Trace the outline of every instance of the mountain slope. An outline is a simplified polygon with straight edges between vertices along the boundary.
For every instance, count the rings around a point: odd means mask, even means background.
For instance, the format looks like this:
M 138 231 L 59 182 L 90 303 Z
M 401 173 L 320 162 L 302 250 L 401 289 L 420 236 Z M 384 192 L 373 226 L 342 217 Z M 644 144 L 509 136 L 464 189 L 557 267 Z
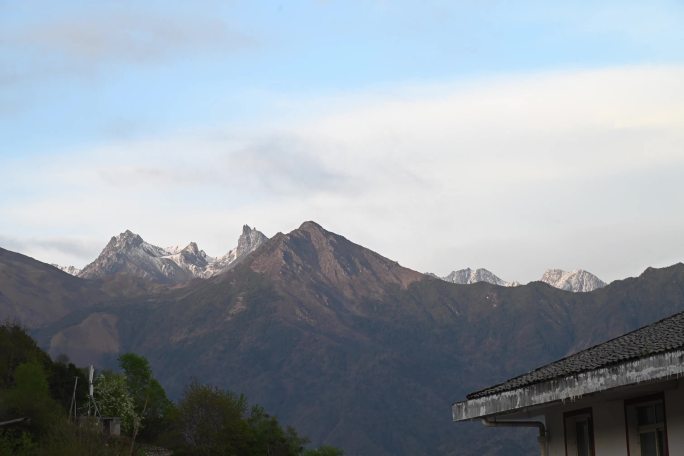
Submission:
M 0 248 L 0 320 L 15 320 L 28 327 L 36 328 L 57 320 L 76 310 L 89 307 L 98 302 L 105 300 L 105 294 L 95 285 L 79 279 L 56 268 L 23 255 Z
M 450 423 L 450 403 L 470 392 L 505 379 L 569 353 L 684 309 L 684 265 L 646 272 L 639 278 L 618 281 L 591 293 L 567 293 L 538 282 L 511 288 L 481 283 L 466 285 L 452 284 L 417 273 L 309 222 L 287 234 L 278 233 L 224 274 L 160 295 L 120 301 L 93 311 L 78 311 L 38 333 L 55 354 L 76 338 L 81 345 L 88 343 L 88 335 L 108 331 L 105 349 L 132 350 L 146 355 L 167 389 L 176 397 L 191 377 L 246 394 L 276 413 L 280 419 L 299 428 L 316 443 L 330 443 L 344 448 L 348 454 L 399 455 L 522 455 L 535 450 L 534 432 L 508 432 Z M 104 350 L 102 360 L 114 359 L 114 353 Z

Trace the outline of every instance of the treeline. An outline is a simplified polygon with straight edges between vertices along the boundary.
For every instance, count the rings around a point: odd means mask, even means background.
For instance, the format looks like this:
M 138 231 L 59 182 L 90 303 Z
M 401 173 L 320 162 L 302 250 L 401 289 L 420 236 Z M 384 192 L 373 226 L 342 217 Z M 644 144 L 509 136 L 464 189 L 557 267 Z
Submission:
M 341 456 L 343 451 L 326 446 L 315 449 L 306 449 L 307 440 L 290 427 L 284 427 L 257 404 L 250 406 L 244 396 L 195 382 L 187 386 L 177 405 L 168 399 L 162 386 L 153 376 L 148 362 L 144 357 L 130 353 L 119 356 L 120 372 L 108 371 L 98 373 L 95 380 L 95 403 L 89 402 L 87 373 L 62 357 L 53 361 L 19 325 L 5 324 L 0 327 L 0 456 L 85 455 L 146 455 L 153 448 L 170 450 L 176 455 L 293 456 Z M 89 406 L 92 415 L 96 406 L 101 416 L 121 418 L 121 437 L 110 437 L 96 427 L 76 423 L 73 415 L 83 415 Z M 76 389 L 76 413 L 71 409 L 76 377 L 80 386 Z

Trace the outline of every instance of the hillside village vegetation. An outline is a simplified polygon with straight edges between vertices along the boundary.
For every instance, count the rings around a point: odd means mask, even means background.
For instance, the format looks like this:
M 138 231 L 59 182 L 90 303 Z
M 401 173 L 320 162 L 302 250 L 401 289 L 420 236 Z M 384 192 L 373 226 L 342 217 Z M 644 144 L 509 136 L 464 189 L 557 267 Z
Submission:
M 84 455 L 88 454 L 109 456 L 154 454 L 151 449 L 176 455 L 297 456 L 342 456 L 342 451 L 328 446 L 306 449 L 307 440 L 290 427 L 283 426 L 259 405 L 249 405 L 245 396 L 197 382 L 190 383 L 177 403 L 170 401 L 158 380 L 154 378 L 148 362 L 144 357 L 130 352 L 119 357 L 120 371 L 105 371 L 97 374 L 94 384 L 94 396 L 101 416 L 115 416 L 121 418 L 121 436 L 107 436 L 98 426 L 78 425 L 69 413 L 74 397 L 77 407 L 75 415 L 83 415 L 88 402 L 86 369 L 78 368 L 65 357 L 53 361 L 19 325 L 7 323 L 0 326 L 0 456 Z M 73 393 L 76 377 L 79 387 Z

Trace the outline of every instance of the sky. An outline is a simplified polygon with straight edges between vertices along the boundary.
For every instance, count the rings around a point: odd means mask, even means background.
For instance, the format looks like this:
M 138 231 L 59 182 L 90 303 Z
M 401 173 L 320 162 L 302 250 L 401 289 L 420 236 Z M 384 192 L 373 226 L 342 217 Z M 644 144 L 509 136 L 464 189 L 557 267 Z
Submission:
M 269 235 L 293 230 L 308 219 L 415 270 L 445 275 L 454 269 L 484 267 L 508 281 L 535 281 L 547 268 L 587 269 L 607 281 L 638 275 L 648 266 L 661 267 L 684 260 L 684 43 L 684 4 L 680 1 L 391 1 L 387 0 L 231 1 L 68 1 L 0 0 L 0 246 L 47 262 L 81 267 L 93 260 L 111 237 L 128 228 L 158 246 L 197 242 L 209 255 L 220 256 L 235 246 L 244 223 Z

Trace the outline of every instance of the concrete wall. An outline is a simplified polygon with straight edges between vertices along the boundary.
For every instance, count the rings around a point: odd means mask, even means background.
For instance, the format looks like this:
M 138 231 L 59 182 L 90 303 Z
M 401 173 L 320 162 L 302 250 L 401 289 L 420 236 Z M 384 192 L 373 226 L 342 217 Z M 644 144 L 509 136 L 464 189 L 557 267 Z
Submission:
M 660 392 L 664 393 L 669 451 L 669 456 L 677 456 L 684 455 L 684 381 L 677 381 L 667 385 L 667 389 L 659 389 L 650 384 L 648 388 L 631 390 L 627 393 L 614 393 L 594 396 L 594 397 L 556 405 L 545 410 L 545 419 L 549 435 L 548 443 L 549 447 L 549 456 L 566 456 L 564 421 L 565 413 L 587 408 L 591 408 L 593 417 L 595 456 L 627 456 L 627 439 L 625 427 L 625 400 Z M 631 448 L 631 456 L 639 456 L 637 448 Z
M 665 402 L 668 440 L 669 446 L 669 456 L 684 455 L 684 381 L 680 380 L 676 389 L 665 391 Z
M 626 449 L 626 439 L 624 409 L 624 402 L 621 400 L 601 401 L 593 407 L 594 427 L 594 437 L 596 455 L 617 456 L 622 456 L 627 454 Z
M 551 408 L 546 414 L 545 418 L 549 434 L 549 456 L 566 456 L 565 426 L 564 413 L 591 408 L 593 417 L 594 440 L 596 456 L 626 456 L 626 443 L 624 413 L 624 405 L 622 400 L 592 399 L 594 400 L 580 400 Z M 574 456 L 571 452 L 570 456 Z

